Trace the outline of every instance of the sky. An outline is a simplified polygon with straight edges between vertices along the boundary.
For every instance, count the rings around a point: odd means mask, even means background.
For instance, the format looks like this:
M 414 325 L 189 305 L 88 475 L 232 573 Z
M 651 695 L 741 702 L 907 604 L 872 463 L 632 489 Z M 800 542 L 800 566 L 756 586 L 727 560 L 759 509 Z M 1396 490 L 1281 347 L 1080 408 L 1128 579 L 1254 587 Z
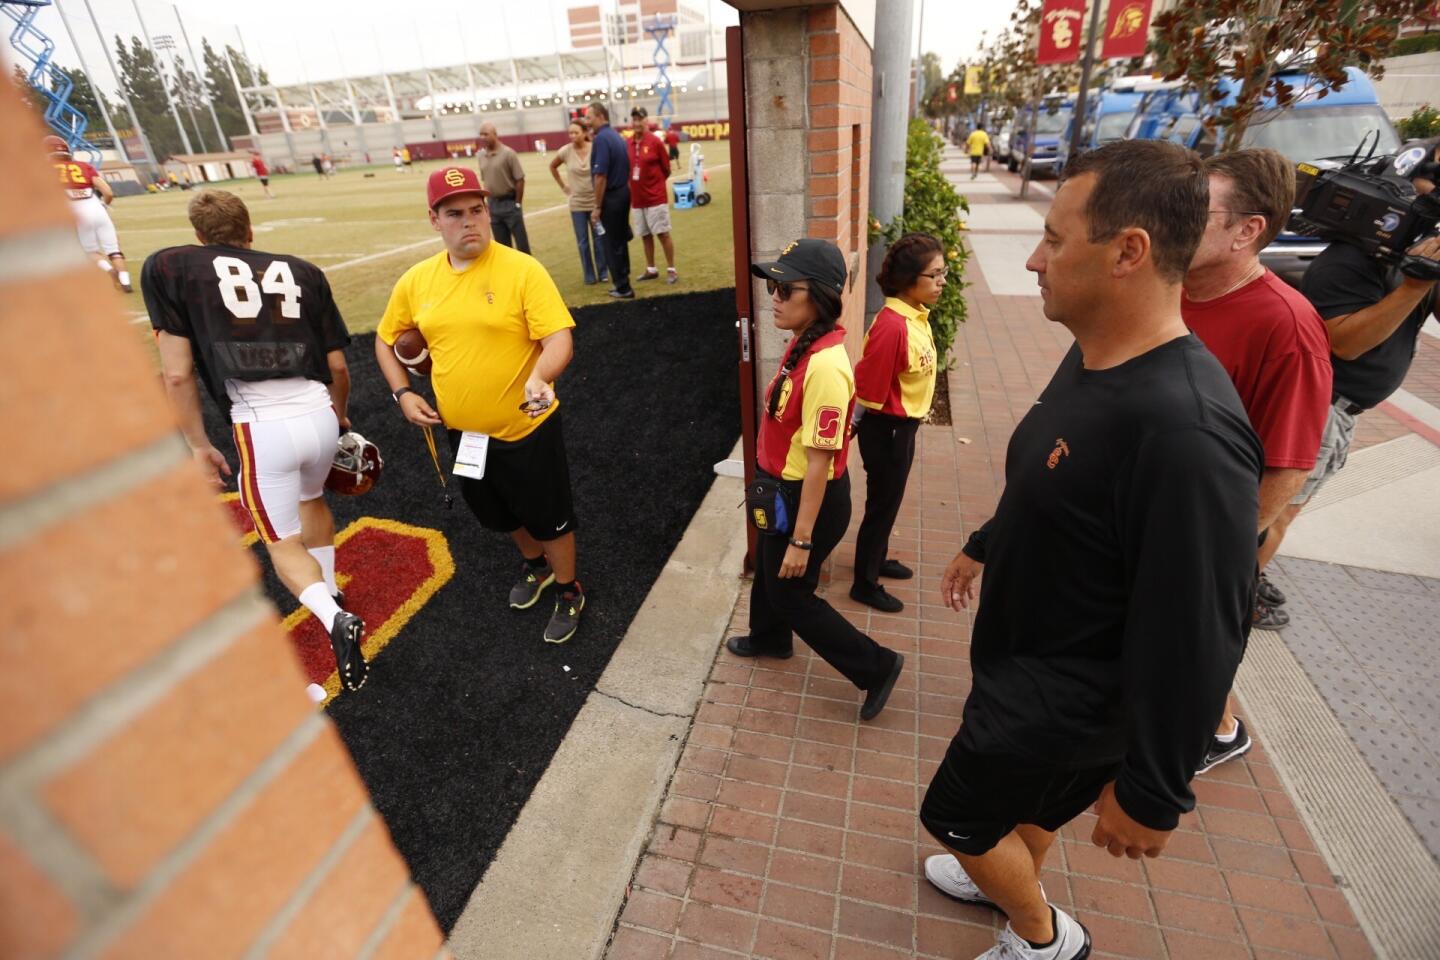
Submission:
M 339 4 L 281 0 L 247 0 L 243 4 L 223 5 L 207 0 L 89 0 L 108 45 L 115 34 L 143 36 L 140 17 L 152 38 L 170 34 L 185 57 L 185 41 L 176 18 L 177 8 L 198 58 L 201 38 L 243 47 L 250 57 L 267 67 L 274 82 L 289 83 L 416 67 L 551 53 L 569 47 L 565 10 L 585 0 L 405 0 L 347 0 Z M 972 56 L 986 28 L 992 37 L 1006 25 L 1012 5 L 1004 0 L 914 0 L 917 36 L 924 29 L 916 48 L 939 53 L 946 73 L 961 59 Z M 115 87 L 84 0 L 55 0 L 64 10 L 88 67 L 106 89 Z M 36 25 L 57 42 L 56 60 L 64 66 L 80 65 L 59 13 L 53 6 L 41 9 Z M 738 24 L 738 13 L 722 0 L 687 0 L 710 9 L 715 23 Z M 893 0 L 876 0 L 882 16 Z M 15 62 L 8 43 L 0 42 L 8 61 Z

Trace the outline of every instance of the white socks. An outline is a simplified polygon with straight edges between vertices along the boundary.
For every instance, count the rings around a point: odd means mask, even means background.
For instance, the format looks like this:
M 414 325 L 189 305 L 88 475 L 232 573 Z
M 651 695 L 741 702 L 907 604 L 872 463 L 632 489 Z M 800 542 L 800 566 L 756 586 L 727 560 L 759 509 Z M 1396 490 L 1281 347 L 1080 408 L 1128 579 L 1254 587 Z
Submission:
M 1215 739 L 1221 743 L 1229 744 L 1234 742 L 1238 736 L 1239 726 L 1238 721 L 1234 728 L 1227 734 L 1216 734 Z
M 129 271 L 119 271 L 118 274 L 119 282 L 123 285 L 130 285 L 131 281 Z
M 335 619 L 341 611 L 334 599 L 327 584 L 323 582 L 317 582 L 303 589 L 297 599 L 321 622 L 328 634 L 333 628 Z
M 316 560 L 320 567 L 323 575 L 324 581 L 332 596 L 338 592 L 336 583 L 335 570 L 335 564 L 336 548 L 331 545 L 326 547 L 310 548 L 306 551 Z

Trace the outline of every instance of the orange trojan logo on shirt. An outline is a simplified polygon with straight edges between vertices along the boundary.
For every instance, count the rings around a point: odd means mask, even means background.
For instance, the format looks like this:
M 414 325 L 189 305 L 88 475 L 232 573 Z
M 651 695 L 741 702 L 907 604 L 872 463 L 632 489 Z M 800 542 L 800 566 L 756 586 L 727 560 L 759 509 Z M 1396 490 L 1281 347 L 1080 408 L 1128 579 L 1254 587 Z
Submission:
M 1052 470 L 1056 468 L 1059 463 L 1062 456 L 1068 456 L 1070 453 L 1068 446 L 1062 438 L 1057 438 L 1055 449 L 1050 453 L 1046 463 L 1047 468 Z

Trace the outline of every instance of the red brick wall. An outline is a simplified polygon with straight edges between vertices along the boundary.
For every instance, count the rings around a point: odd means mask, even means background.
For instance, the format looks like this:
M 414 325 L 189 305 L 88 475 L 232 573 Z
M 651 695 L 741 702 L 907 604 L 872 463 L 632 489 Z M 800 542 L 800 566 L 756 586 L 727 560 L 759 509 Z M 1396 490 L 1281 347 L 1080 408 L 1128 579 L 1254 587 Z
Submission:
M 73 218 L 38 147 L 42 132 L 8 80 L 0 83 L 0 163 L 6 196 L 0 206 L 0 334 L 27 352 L 0 380 L 0 439 L 7 454 L 0 475 L 0 891 L 0 957 L 41 959 L 72 949 L 103 958 L 231 958 L 259 945 L 282 957 L 354 957 L 372 946 L 377 957 L 430 960 L 443 952 L 442 939 L 330 721 L 305 698 L 305 682 L 275 613 L 258 589 L 256 570 L 180 442 L 140 329 L 128 322 L 139 296 L 123 304 L 75 242 Z

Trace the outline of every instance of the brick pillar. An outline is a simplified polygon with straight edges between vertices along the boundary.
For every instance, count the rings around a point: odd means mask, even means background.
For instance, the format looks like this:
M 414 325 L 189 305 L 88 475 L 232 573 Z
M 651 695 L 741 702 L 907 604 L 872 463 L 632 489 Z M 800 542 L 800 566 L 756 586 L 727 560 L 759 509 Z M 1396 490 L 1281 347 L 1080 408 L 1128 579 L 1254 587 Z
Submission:
M 273 609 L 258 589 L 257 570 L 192 464 L 158 384 L 154 359 L 106 279 L 78 249 L 72 216 L 38 145 L 43 132 L 8 81 L 0 83 L 0 161 L 5 194 L 0 205 L 0 335 L 17 349 L 0 385 L 0 650 L 0 957 L 39 958 L 70 952 L 102 958 L 377 957 L 429 960 L 443 954 L 442 937 L 328 718 L 305 697 L 305 682 Z
M 787 242 L 805 236 L 831 240 L 845 253 L 852 277 L 842 321 L 848 332 L 852 358 L 858 358 L 864 323 L 864 281 L 856 275 L 864 269 L 867 239 L 871 89 L 871 47 L 841 5 L 836 3 L 741 14 L 745 53 L 751 231 L 756 259 L 776 257 Z M 759 380 L 768 383 L 787 336 L 775 330 L 763 286 L 756 281 Z

